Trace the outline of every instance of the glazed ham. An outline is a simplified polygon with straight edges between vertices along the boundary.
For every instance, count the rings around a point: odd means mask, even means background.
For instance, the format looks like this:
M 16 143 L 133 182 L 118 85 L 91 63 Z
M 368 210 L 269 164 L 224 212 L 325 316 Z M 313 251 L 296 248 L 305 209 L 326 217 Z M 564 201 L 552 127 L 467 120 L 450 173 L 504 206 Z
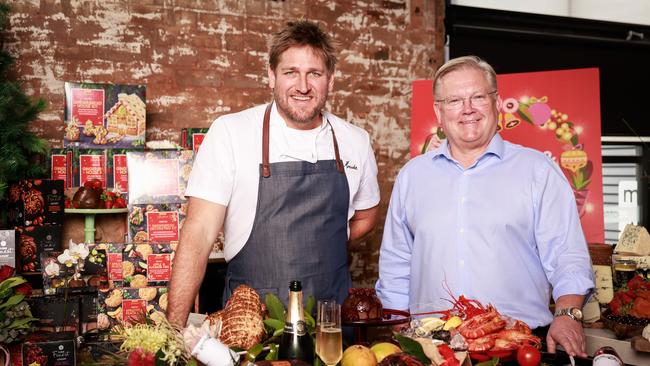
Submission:
M 245 285 L 241 285 L 235 289 L 224 310 L 209 315 L 207 319 L 211 329 L 216 325 L 219 340 L 229 347 L 236 347 L 247 350 L 254 345 L 262 341 L 265 334 L 263 319 L 266 309 L 255 290 Z

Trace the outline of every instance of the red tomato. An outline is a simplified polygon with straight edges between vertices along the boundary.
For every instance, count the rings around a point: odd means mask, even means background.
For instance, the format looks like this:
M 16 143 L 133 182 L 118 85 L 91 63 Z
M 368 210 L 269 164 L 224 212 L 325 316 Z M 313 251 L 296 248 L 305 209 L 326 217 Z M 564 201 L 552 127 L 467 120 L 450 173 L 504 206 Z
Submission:
M 541 355 L 540 351 L 536 348 L 530 345 L 523 345 L 518 349 L 517 354 L 517 360 L 520 366 L 539 366 L 541 359 Z

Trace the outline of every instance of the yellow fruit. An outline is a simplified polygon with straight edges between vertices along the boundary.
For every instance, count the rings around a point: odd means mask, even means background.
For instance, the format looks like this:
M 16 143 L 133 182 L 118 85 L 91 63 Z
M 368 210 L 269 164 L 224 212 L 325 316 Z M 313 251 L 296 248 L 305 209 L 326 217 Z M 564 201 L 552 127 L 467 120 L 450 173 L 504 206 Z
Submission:
M 453 328 L 457 328 L 462 322 L 462 319 L 457 316 L 454 316 L 447 320 L 447 321 L 443 327 L 443 330 L 447 330 L 447 331 Z
M 372 346 L 371 349 L 375 356 L 377 362 L 381 362 L 385 357 L 394 353 L 401 352 L 401 348 L 396 345 L 392 343 L 386 342 L 381 342 L 383 343 L 378 343 Z
M 371 349 L 367 347 L 359 345 L 354 345 L 347 348 L 344 352 L 341 361 L 341 366 L 377 366 L 377 361 L 375 355 Z

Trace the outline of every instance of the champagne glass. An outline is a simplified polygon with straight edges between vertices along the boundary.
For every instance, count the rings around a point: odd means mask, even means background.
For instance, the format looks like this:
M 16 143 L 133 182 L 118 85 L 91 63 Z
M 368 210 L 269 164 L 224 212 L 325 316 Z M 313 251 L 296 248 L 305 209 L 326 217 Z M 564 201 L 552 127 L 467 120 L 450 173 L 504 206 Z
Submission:
M 336 365 L 342 359 L 342 333 L 340 312 L 341 306 L 333 300 L 318 301 L 317 316 L 317 320 L 316 351 L 321 360 L 328 366 Z

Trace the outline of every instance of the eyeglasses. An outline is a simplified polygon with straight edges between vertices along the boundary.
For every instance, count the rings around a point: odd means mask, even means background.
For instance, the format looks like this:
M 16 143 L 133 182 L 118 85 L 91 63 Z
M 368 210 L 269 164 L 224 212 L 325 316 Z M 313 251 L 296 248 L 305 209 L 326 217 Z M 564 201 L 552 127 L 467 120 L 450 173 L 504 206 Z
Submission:
M 468 98 L 454 96 L 443 99 L 435 100 L 436 103 L 442 103 L 445 108 L 449 110 L 456 110 L 462 108 L 464 104 L 465 100 L 469 99 L 470 105 L 474 107 L 481 107 L 487 105 L 490 101 L 490 96 L 495 94 L 498 92 L 495 90 L 490 92 L 484 93 L 478 93 L 474 94 Z

